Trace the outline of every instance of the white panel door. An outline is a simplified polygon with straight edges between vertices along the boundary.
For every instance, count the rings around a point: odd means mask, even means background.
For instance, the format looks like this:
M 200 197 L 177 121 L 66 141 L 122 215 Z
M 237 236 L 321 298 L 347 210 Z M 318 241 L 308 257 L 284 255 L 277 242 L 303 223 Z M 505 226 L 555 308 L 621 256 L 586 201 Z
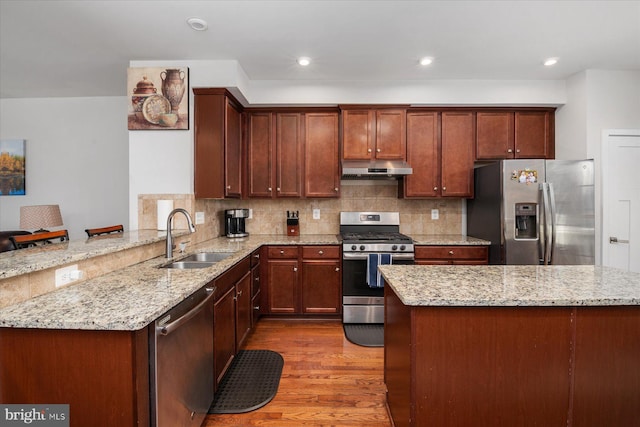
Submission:
M 603 154 L 602 175 L 603 190 L 602 194 L 603 206 L 603 265 L 620 268 L 630 271 L 640 272 L 640 130 L 613 130 L 603 133 Z

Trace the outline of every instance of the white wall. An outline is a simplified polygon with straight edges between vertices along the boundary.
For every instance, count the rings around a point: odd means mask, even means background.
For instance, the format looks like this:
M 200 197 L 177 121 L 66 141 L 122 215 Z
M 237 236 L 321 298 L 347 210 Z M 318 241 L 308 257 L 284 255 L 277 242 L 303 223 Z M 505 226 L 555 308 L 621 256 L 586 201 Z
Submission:
M 26 196 L 0 196 L 0 230 L 19 229 L 19 207 L 24 205 L 43 204 L 59 204 L 65 228 L 69 230 L 70 238 L 82 238 L 86 236 L 83 229 L 122 223 L 128 229 L 128 203 L 127 196 L 129 189 L 128 162 L 128 138 L 126 112 L 126 99 L 122 97 L 89 98 L 0 99 L 0 139 L 26 139 Z

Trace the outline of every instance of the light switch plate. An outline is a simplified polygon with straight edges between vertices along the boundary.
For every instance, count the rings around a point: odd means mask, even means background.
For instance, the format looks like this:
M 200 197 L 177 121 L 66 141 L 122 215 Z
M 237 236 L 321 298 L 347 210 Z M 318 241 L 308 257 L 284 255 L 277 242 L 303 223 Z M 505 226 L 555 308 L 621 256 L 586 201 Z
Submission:
M 195 223 L 196 225 L 200 224 L 204 224 L 205 220 L 204 212 L 196 212 L 195 215 Z
M 434 220 L 438 220 L 439 218 L 439 210 L 437 209 L 432 209 L 431 212 L 431 219 Z
M 313 209 L 313 219 L 320 219 L 320 209 Z

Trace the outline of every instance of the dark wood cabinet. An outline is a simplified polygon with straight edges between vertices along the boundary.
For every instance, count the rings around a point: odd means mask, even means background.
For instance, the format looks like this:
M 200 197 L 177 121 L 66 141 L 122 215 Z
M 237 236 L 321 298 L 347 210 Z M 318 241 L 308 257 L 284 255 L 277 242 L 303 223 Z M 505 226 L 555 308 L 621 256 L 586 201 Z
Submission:
M 367 160 L 371 159 L 404 160 L 406 156 L 406 108 L 381 108 L 371 109 L 342 107 L 342 130 L 343 146 L 342 159 L 347 160 Z
M 339 161 L 339 120 L 337 112 L 318 113 L 305 113 L 305 136 L 304 140 L 305 150 L 305 166 L 304 170 L 305 196 L 311 198 L 322 198 L 339 197 L 340 182 Z
M 268 258 L 266 262 L 266 284 L 262 287 L 263 298 L 266 302 L 265 314 L 312 315 L 335 315 L 341 313 L 341 274 L 340 247 L 336 245 L 310 245 L 306 246 L 269 246 L 267 250 Z
M 302 313 L 307 314 L 341 314 L 341 263 L 340 248 L 336 246 L 302 246 Z
M 252 112 L 247 114 L 247 195 L 250 197 L 264 197 L 269 198 L 273 197 L 273 184 L 272 179 L 273 173 L 272 169 L 274 164 L 273 133 L 273 114 L 270 112 Z
M 405 198 L 436 197 L 440 194 L 440 174 L 439 137 L 440 133 L 438 112 L 430 111 L 407 112 L 407 161 L 413 170 L 412 174 L 405 177 L 400 185 L 401 193 Z
M 440 195 L 444 197 L 473 197 L 474 167 L 475 116 L 473 112 L 442 112 L 441 117 L 441 190 Z
M 466 246 L 457 245 L 445 246 L 419 245 L 415 245 L 415 264 L 420 265 L 484 265 L 488 264 L 488 246 L 478 246 L 474 245 Z
M 554 117 L 553 110 L 548 109 L 540 111 L 477 111 L 477 119 L 476 160 L 540 158 L 551 159 L 555 157 L 554 129 Z
M 235 284 L 235 320 L 236 340 L 235 345 L 236 353 L 241 349 L 252 328 L 252 297 L 251 293 L 252 285 L 252 276 L 250 271 L 247 272 L 240 281 Z
M 239 198 L 242 194 L 242 172 L 241 115 L 242 107 L 229 92 L 224 89 L 194 89 L 194 190 L 196 198 Z
M 257 249 L 252 253 L 251 258 L 251 308 L 252 312 L 251 321 L 251 327 L 254 328 L 261 314 L 261 292 L 260 288 L 261 268 L 260 257 L 261 259 L 261 249 Z

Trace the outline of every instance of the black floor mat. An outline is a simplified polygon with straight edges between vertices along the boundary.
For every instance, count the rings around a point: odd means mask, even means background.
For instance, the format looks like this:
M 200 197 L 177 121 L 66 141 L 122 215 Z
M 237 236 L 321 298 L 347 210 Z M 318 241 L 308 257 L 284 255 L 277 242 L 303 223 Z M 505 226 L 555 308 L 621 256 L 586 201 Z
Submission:
M 370 347 L 383 347 L 384 343 L 384 324 L 343 324 L 345 335 L 350 342 L 358 345 Z
M 244 413 L 260 408 L 273 399 L 277 392 L 284 362 L 283 358 L 279 353 L 268 350 L 240 350 L 233 360 L 227 372 L 222 379 L 214 397 L 214 400 L 209 410 L 209 414 L 217 414 Z

